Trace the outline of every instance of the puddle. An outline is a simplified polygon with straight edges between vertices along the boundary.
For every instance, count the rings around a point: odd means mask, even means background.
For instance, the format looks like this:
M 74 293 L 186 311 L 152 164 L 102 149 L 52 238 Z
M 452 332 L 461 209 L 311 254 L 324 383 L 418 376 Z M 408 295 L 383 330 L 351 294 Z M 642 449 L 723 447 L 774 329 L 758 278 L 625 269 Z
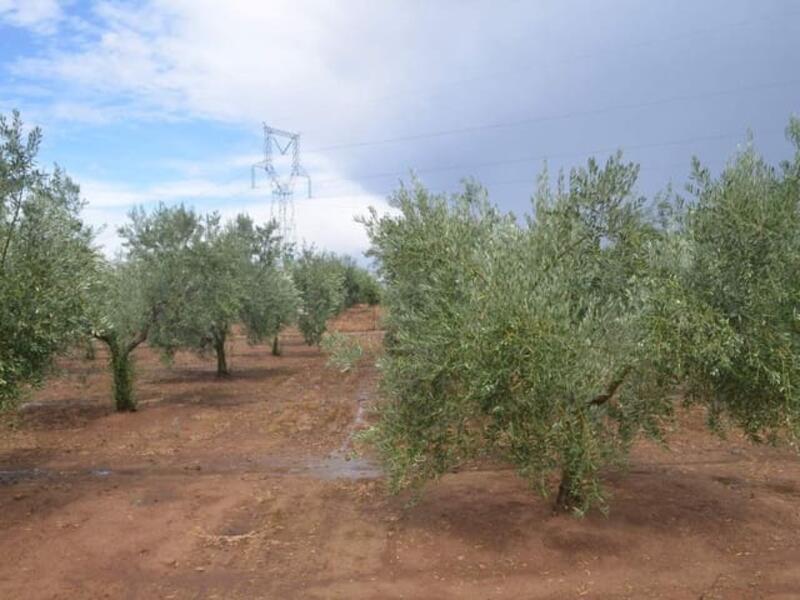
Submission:
M 190 469 L 173 466 L 158 468 L 128 469 L 119 471 L 103 468 L 60 470 L 33 468 L 0 470 L 0 486 L 12 485 L 26 481 L 46 479 L 57 480 L 85 477 L 105 479 L 113 476 L 134 475 L 176 475 L 199 474 L 214 475 L 245 472 L 279 476 L 284 475 L 307 476 L 323 480 L 347 479 L 354 480 L 379 478 L 383 473 L 379 466 L 366 458 L 354 456 L 339 451 L 324 457 L 291 457 L 270 455 L 242 464 L 206 464 Z
M 273 473 L 277 470 L 280 474 L 304 476 L 305 475 L 323 480 L 348 479 L 354 480 L 379 478 L 382 474 L 381 469 L 373 462 L 362 457 L 351 457 L 343 452 L 337 451 L 325 457 L 293 457 L 267 456 L 257 461 L 258 464 L 266 468 L 267 472 Z
M 17 483 L 21 481 L 40 478 L 48 476 L 50 472 L 36 468 L 30 469 L 0 470 L 0 485 L 8 485 Z
M 349 429 L 349 432 L 346 438 L 340 447 L 339 452 L 346 454 L 351 452 L 353 444 L 353 437 L 357 431 L 361 430 L 367 426 L 366 415 L 366 407 L 369 396 L 363 389 L 359 394 L 357 400 L 357 410 L 353 421 Z
M 368 425 L 366 417 L 369 394 L 363 383 L 357 395 L 357 407 L 355 416 L 346 438 L 338 450 L 333 452 L 328 456 L 316 462 L 310 462 L 306 464 L 307 472 L 320 479 L 370 479 L 377 478 L 382 475 L 382 471 L 376 463 L 364 457 L 358 456 L 353 454 L 353 436 Z
M 79 476 L 106 477 L 112 475 L 113 471 L 109 469 L 101 468 L 86 469 L 56 470 L 36 468 L 22 468 L 20 469 L 14 469 L 0 470 L 0 485 L 10 485 L 29 480 L 44 479 L 60 479 Z
M 351 457 L 339 450 L 325 457 L 290 457 L 270 455 L 246 463 L 226 464 L 202 464 L 191 468 L 171 465 L 160 468 L 156 467 L 137 469 L 114 470 L 103 468 L 60 470 L 54 470 L 35 468 L 0 470 L 0 486 L 14 485 L 22 482 L 45 479 L 50 480 L 61 480 L 85 477 L 103 479 L 120 476 L 223 475 L 229 473 L 259 473 L 272 476 L 307 476 L 323 480 L 349 479 L 354 480 L 379 478 L 383 473 L 378 465 L 363 457 Z
M 309 472 L 313 475 L 321 479 L 372 479 L 382 476 L 382 470 L 375 464 L 371 461 L 362 457 L 352 457 L 338 453 L 334 453 L 315 465 L 309 465 Z

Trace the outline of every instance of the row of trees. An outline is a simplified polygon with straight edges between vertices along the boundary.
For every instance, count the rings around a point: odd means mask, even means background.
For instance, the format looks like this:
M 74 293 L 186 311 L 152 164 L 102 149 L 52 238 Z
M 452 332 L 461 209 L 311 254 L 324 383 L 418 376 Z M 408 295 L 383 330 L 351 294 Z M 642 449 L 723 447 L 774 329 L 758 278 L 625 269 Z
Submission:
M 380 451 L 395 489 L 418 486 L 476 457 L 490 455 L 513 463 L 524 478 L 546 495 L 557 476 L 556 507 L 583 512 L 593 505 L 606 506 L 600 475 L 606 465 L 624 461 L 633 440 L 641 433 L 660 439 L 678 401 L 707 408 L 711 427 L 739 426 L 752 440 L 800 439 L 800 122 L 792 120 L 787 132 L 797 151 L 793 160 L 773 169 L 750 147 L 738 153 L 716 179 L 695 160 L 687 198 L 666 193 L 651 203 L 634 192 L 639 168 L 616 155 L 602 165 L 592 160 L 551 184 L 545 173 L 533 201 L 533 213 L 522 221 L 495 209 L 477 184 L 469 183 L 453 198 L 432 194 L 419 185 L 400 189 L 393 198 L 397 215 L 371 215 L 365 222 L 386 288 L 387 323 L 380 422 L 366 434 Z
M 215 356 L 218 377 L 231 375 L 226 349 L 234 325 L 241 325 L 251 345 L 271 341 L 274 355 L 280 354 L 279 331 L 296 323 L 308 345 L 319 345 L 329 319 L 371 294 L 378 285 L 373 276 L 347 259 L 305 248 L 296 256 L 276 234 L 276 224 L 257 225 L 245 214 L 223 224 L 218 214 L 200 215 L 183 206 L 173 207 L 160 206 L 150 214 L 141 209 L 131 212 L 129 224 L 119 230 L 126 250 L 122 257 L 103 265 L 102 276 L 96 279 L 89 310 L 92 336 L 108 345 L 114 381 L 114 394 L 117 410 L 135 410 L 131 354 L 144 340 L 170 357 L 181 348 Z M 360 278 L 349 296 L 348 272 Z
M 93 232 L 80 221 L 81 202 L 78 187 L 58 169 L 47 175 L 35 165 L 41 134 L 37 128 L 25 135 L 18 113 L 9 120 L 0 118 L 0 304 L 0 405 L 18 397 L 24 387 L 41 381 L 55 355 L 89 336 L 107 345 L 114 384 L 114 398 L 118 411 L 135 410 L 132 354 L 145 341 L 169 355 L 182 348 L 215 355 L 219 377 L 230 375 L 226 347 L 234 325 L 241 324 L 251 344 L 272 341 L 274 354 L 279 354 L 278 334 L 284 327 L 297 323 L 307 344 L 319 344 L 328 320 L 343 309 L 359 302 L 378 303 L 381 288 L 372 275 L 349 259 L 307 248 L 297 254 L 277 236 L 274 222 L 259 226 L 243 214 L 224 224 L 218 214 L 202 215 L 183 206 L 131 211 L 129 223 L 119 230 L 124 250 L 115 260 L 105 260 L 93 245 Z

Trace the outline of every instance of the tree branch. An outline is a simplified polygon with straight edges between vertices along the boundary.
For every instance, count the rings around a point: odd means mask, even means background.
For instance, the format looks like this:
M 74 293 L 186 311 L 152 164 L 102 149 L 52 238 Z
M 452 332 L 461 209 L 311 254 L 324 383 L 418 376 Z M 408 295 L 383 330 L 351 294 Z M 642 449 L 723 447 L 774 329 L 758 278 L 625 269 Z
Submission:
M 98 340 L 103 342 L 110 346 L 113 344 L 113 338 L 110 334 L 106 333 L 101 333 L 93 330 L 91 332 L 91 336 Z
M 152 308 L 150 317 L 143 327 L 128 344 L 126 348 L 126 353 L 130 353 L 137 347 L 147 339 L 151 327 L 156 322 L 163 311 L 164 305 L 163 301 L 155 304 Z
M 611 381 L 606 391 L 598 395 L 588 402 L 590 406 L 599 406 L 609 401 L 615 395 L 619 388 L 624 382 L 625 379 L 631 370 L 631 367 L 625 367 L 617 378 Z
M 2 253 L 0 257 L 0 270 L 4 270 L 8 251 L 13 237 L 14 237 L 15 231 L 22 207 L 23 201 L 24 186 L 18 193 L 16 200 L 12 219 L 9 228 L 8 235 L 4 242 Z
M 146 340 L 148 336 L 150 327 L 149 324 L 143 328 L 136 335 L 128 344 L 126 347 L 126 354 L 132 352 L 135 348 Z

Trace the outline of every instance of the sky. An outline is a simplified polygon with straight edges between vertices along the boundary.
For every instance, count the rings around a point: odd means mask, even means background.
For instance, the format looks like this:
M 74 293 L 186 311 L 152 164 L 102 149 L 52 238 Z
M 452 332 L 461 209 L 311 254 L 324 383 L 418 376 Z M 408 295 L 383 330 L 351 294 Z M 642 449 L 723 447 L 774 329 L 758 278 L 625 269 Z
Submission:
M 182 203 L 228 216 L 244 211 L 260 221 L 270 217 L 271 191 L 263 171 L 251 186 L 251 165 L 262 159 L 263 123 L 300 134 L 301 160 L 314 185 L 311 199 L 299 185 L 294 197 L 297 241 L 359 257 L 369 245 L 362 226 L 353 220 L 372 206 L 381 213 L 389 209 L 387 198 L 412 172 L 433 191 L 456 192 L 466 176 L 484 183 L 495 203 L 518 214 L 528 210 L 537 177 L 546 162 L 551 173 L 621 149 L 627 158 L 642 164 L 638 191 L 649 196 L 671 184 L 678 190 L 685 184 L 693 154 L 717 173 L 750 133 L 758 149 L 773 163 L 789 156 L 792 150 L 783 133 L 790 116 L 800 112 L 800 4 L 792 0 L 391 0 L 226 0 L 143 0 L 126 2 L 69 0 L 0 0 L 0 114 L 19 108 L 26 123 L 43 128 L 42 164 L 59 163 L 82 187 L 87 222 L 103 228 L 98 239 L 110 254 L 120 246 L 115 232 L 132 206 Z M 276 162 L 280 177 L 287 176 L 287 161 Z

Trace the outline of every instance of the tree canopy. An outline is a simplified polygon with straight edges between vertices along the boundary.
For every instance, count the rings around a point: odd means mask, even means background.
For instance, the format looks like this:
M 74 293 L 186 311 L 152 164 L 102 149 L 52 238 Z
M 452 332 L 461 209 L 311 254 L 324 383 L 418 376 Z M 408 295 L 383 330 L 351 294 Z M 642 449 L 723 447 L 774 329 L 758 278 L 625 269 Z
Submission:
M 133 387 L 134 381 L 133 364 L 131 353 L 140 345 L 146 341 L 150 330 L 156 323 L 162 311 L 164 299 L 154 297 L 151 275 L 140 261 L 123 261 L 119 260 L 101 265 L 99 275 L 93 286 L 89 311 L 91 336 L 105 343 L 108 348 L 113 380 L 113 392 L 116 408 L 120 411 L 134 411 L 136 407 Z
M 699 314 L 704 316 L 703 327 L 704 338 L 686 346 L 686 366 L 689 398 L 708 403 L 712 425 L 722 429 L 727 421 L 738 426 L 754 441 L 775 440 L 787 434 L 800 441 L 800 121 L 792 120 L 787 133 L 795 148 L 795 158 L 776 168 L 767 164 L 750 144 L 731 160 L 717 179 L 695 161 L 690 189 L 693 198 L 686 216 L 685 234 L 687 253 L 679 265 L 681 278 Z
M 140 210 L 131 214 L 131 224 L 122 231 L 127 239 L 131 257 L 142 261 L 153 269 L 170 269 L 171 276 L 164 283 L 168 288 L 161 313 L 150 334 L 150 343 L 170 353 L 180 348 L 192 349 L 202 353 L 212 350 L 217 358 L 217 373 L 221 376 L 229 375 L 225 346 L 234 324 L 242 323 L 252 344 L 274 336 L 281 328 L 294 321 L 297 310 L 297 296 L 291 279 L 283 267 L 281 240 L 276 236 L 274 223 L 257 227 L 249 217 L 242 215 L 224 225 L 217 214 L 201 216 L 184 207 L 171 208 L 161 207 L 149 215 Z
M 308 248 L 302 251 L 292 264 L 292 276 L 299 293 L 301 303 L 298 319 L 298 326 L 305 340 L 308 345 L 319 345 L 326 330 L 328 320 L 341 311 L 345 304 L 345 277 L 341 263 L 335 256 Z
M 20 115 L 15 112 L 9 119 L 0 115 L 0 307 L 0 405 L 16 398 L 24 386 L 39 383 L 51 364 L 52 358 L 75 340 L 83 328 L 88 286 L 92 280 L 96 255 L 92 245 L 93 232 L 80 219 L 82 203 L 77 185 L 58 167 L 49 173 L 39 168 L 36 161 L 42 134 L 37 127 L 25 135 Z
M 358 266 L 352 258 L 346 256 L 339 258 L 343 272 L 344 306 L 348 308 L 360 304 L 376 305 L 380 303 L 381 290 L 379 282 L 373 274 L 368 270 L 362 267 Z
M 592 160 L 551 184 L 545 174 L 533 202 L 533 212 L 523 223 L 491 206 L 483 189 L 471 182 L 455 197 L 431 194 L 419 184 L 399 189 L 392 201 L 399 214 L 380 216 L 373 212 L 365 222 L 385 286 L 386 324 L 385 356 L 381 360 L 384 398 L 378 423 L 367 435 L 380 449 L 394 489 L 417 486 L 475 457 L 490 455 L 513 463 L 521 475 L 546 495 L 558 473 L 557 507 L 581 512 L 606 502 L 600 475 L 603 466 L 624 461 L 633 440 L 640 434 L 661 438 L 679 395 L 706 407 L 715 423 L 724 414 L 754 438 L 795 432 L 800 421 L 796 387 L 798 352 L 798 161 L 784 165 L 780 173 L 770 168 L 750 149 L 737 157 L 717 180 L 697 166 L 690 201 L 668 196 L 660 214 L 634 191 L 639 168 L 614 155 L 603 166 Z

